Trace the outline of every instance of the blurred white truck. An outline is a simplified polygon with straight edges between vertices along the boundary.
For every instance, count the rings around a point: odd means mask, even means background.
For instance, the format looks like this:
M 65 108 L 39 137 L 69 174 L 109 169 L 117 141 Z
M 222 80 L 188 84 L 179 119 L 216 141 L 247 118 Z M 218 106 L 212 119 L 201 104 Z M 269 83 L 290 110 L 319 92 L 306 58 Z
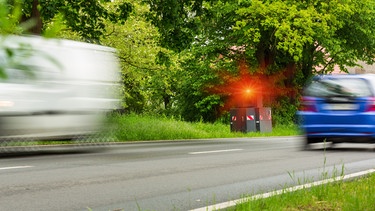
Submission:
M 7 77 L 0 79 L 0 139 L 19 138 L 34 139 L 69 139 L 98 132 L 106 126 L 104 118 L 106 113 L 118 108 L 119 104 L 119 97 L 118 93 L 120 77 L 118 60 L 114 49 L 104 46 L 68 40 L 48 39 L 40 37 L 8 36 L 0 39 L 0 64 Z

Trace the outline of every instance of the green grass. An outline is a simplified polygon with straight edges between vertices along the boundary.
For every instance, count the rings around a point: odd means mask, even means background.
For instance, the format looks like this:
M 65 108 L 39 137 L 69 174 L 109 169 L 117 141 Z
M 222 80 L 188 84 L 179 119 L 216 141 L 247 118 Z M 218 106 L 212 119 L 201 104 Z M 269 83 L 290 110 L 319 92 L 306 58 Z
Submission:
M 119 141 L 129 141 L 152 140 L 167 140 L 190 139 L 226 138 L 243 137 L 279 136 L 284 136 L 297 135 L 298 133 L 297 126 L 293 125 L 279 125 L 273 128 L 272 132 L 251 132 L 247 133 L 237 132 L 230 132 L 230 124 L 217 123 L 187 122 L 172 118 L 149 116 L 143 116 L 131 114 L 132 115 L 114 115 L 111 119 L 112 122 L 116 123 L 116 128 L 112 131 Z
M 369 210 L 367 211 L 375 210 L 375 174 L 371 174 L 371 175 L 350 181 L 339 181 L 306 189 L 299 190 L 294 192 L 289 192 L 268 198 L 252 200 L 236 205 L 236 207 L 227 210 L 244 211 L 265 211 L 263 210 L 276 211 L 282 210 L 289 211 L 338 211 Z
M 106 136 L 107 131 L 97 135 L 88 137 L 88 139 L 74 140 L 76 144 L 93 143 L 98 143 L 112 141 L 122 142 L 137 141 L 175 140 L 190 139 L 230 138 L 247 137 L 278 136 L 298 135 L 298 130 L 296 125 L 279 125 L 273 128 L 273 131 L 265 133 L 255 132 L 244 133 L 240 132 L 230 132 L 230 124 L 216 123 L 190 122 L 186 122 L 179 119 L 147 115 L 138 115 L 132 114 L 126 115 L 112 114 L 108 119 L 110 131 L 109 130 L 110 137 L 102 138 Z M 53 145 L 72 144 L 72 142 L 68 140 L 55 141 L 47 140 L 29 140 L 28 139 L 15 141 L 11 140 L 0 142 L 0 147 L 31 147 L 41 145 Z

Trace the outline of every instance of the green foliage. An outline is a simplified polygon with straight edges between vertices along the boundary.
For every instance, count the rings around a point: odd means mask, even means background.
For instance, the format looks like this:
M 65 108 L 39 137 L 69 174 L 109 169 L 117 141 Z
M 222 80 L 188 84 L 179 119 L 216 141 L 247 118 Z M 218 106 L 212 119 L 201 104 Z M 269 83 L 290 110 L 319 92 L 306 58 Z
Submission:
M 60 7 L 60 10 L 64 15 L 67 25 L 71 28 L 73 32 L 76 32 L 86 40 L 91 41 L 95 41 L 99 40 L 104 35 L 105 29 L 105 19 L 109 19 L 111 21 L 116 23 L 121 22 L 123 23 L 128 17 L 130 12 L 132 11 L 132 6 L 129 2 L 124 2 L 115 6 L 118 7 L 114 10 L 107 10 L 99 1 L 91 0 L 83 0 L 81 1 L 74 0 L 70 1 L 65 1 L 65 4 Z
M 46 30 L 46 26 L 52 23 L 56 20 L 56 16 L 60 15 L 65 18 L 63 22 L 68 29 L 77 34 L 85 41 L 99 43 L 101 38 L 106 34 L 106 21 L 108 20 L 114 23 L 123 24 L 129 16 L 133 8 L 129 2 L 120 0 L 118 1 L 111 1 L 107 0 L 103 1 L 89 0 L 69 0 L 65 1 L 43 0 L 24 0 L 22 7 L 22 20 L 35 21 L 39 19 L 43 22 L 41 26 L 36 25 L 35 27 L 42 27 L 42 31 Z M 33 7 L 34 3 L 38 3 L 38 7 L 37 7 L 40 17 Z M 12 1 L 10 5 L 14 5 Z
M 266 55 L 271 62 L 281 64 L 296 63 L 307 79 L 313 71 L 314 66 L 323 65 L 322 72 L 328 72 L 332 71 L 335 63 L 345 70 L 344 65 L 353 66 L 358 60 L 362 60 L 372 63 L 374 56 L 374 35 L 372 32 L 375 25 L 373 21 L 367 21 L 375 18 L 374 2 L 369 0 L 363 1 L 331 1 L 327 4 L 326 1 L 281 1 L 277 0 L 269 1 L 251 0 L 253 1 L 241 1 L 236 12 L 238 15 L 236 22 L 235 29 L 248 46 L 257 49 L 254 56 L 258 58 L 260 64 Z M 353 36 L 354 34 L 359 36 L 360 38 Z
M 219 99 L 214 95 L 206 92 L 205 87 L 213 81 L 215 72 L 222 71 L 233 72 L 238 68 L 232 68 L 240 61 L 244 61 L 250 66 L 249 71 L 256 71 L 269 76 L 284 74 L 276 83 L 281 87 L 292 91 L 284 95 L 296 99 L 298 91 L 312 74 L 319 73 L 330 73 L 337 64 L 344 72 L 347 66 L 354 66 L 359 59 L 373 64 L 375 42 L 373 30 L 375 26 L 375 3 L 371 0 L 360 0 L 328 1 L 323 0 L 307 1 L 255 0 L 193 1 L 187 0 L 181 1 L 171 0 L 167 1 L 145 0 L 150 6 L 151 12 L 149 16 L 155 26 L 161 31 L 161 44 L 170 49 L 180 52 L 185 49 L 193 59 L 184 60 L 183 69 L 187 72 L 183 76 L 184 81 L 181 85 L 176 97 L 181 106 L 182 115 L 195 120 L 203 117 L 204 121 L 212 118 L 206 113 L 211 107 L 211 115 L 215 116 L 216 110 L 221 106 L 224 99 Z M 273 102 L 276 121 L 293 122 L 293 118 L 296 107 L 283 102 Z M 297 100 L 292 100 L 292 104 L 296 105 Z
M 8 4 L 6 0 L 0 0 L 0 35 L 11 34 L 17 34 L 22 32 L 22 28 L 18 23 L 19 18 L 20 18 L 21 9 L 20 2 L 16 0 L 12 6 Z
M 0 0 L 0 62 L 0 79 L 7 79 L 6 69 L 11 68 L 18 68 L 24 70 L 27 75 L 31 75 L 30 69 L 28 66 L 22 65 L 21 59 L 27 58 L 30 54 L 31 50 L 27 44 L 22 44 L 19 46 L 11 47 L 5 44 L 7 38 L 6 36 L 10 34 L 19 34 L 24 30 L 24 26 L 18 24 L 21 12 L 21 7 L 19 1 L 15 1 L 12 6 L 8 4 L 5 0 Z
M 287 97 L 280 97 L 272 106 L 272 113 L 273 111 L 272 118 L 273 124 L 284 125 L 292 125 L 296 123 L 296 117 L 295 115 L 298 109 L 296 100 L 295 99 L 291 99 Z
M 160 40 L 161 46 L 174 50 L 178 52 L 189 47 L 191 43 L 194 39 L 194 35 L 196 34 L 198 29 L 197 24 L 196 16 L 201 13 L 202 9 L 202 4 L 203 0 L 198 0 L 194 1 L 188 0 L 143 0 L 143 2 L 147 3 L 151 11 L 148 15 L 148 19 L 158 28 L 161 35 Z
M 183 118 L 184 120 L 191 121 L 199 121 L 201 120 L 210 122 L 214 122 L 218 118 L 223 101 L 220 96 L 210 94 L 207 89 L 207 85 L 211 84 L 218 79 L 214 69 L 210 68 L 208 60 L 199 55 L 192 54 L 188 51 L 185 51 L 181 60 L 180 60 L 183 71 L 178 72 L 179 81 L 176 96 L 176 105 L 179 113 Z
M 374 53 L 375 3 L 371 0 L 352 0 L 334 1 L 316 0 L 312 1 L 252 0 L 193 1 L 189 0 L 150 0 L 138 1 L 134 0 L 98 1 L 90 0 L 66 1 L 38 0 L 39 4 L 38 8 L 43 22 L 43 32 L 45 36 L 52 37 L 56 36 L 65 38 L 97 42 L 117 48 L 123 76 L 123 107 L 128 112 L 145 113 L 155 113 L 181 116 L 183 120 L 213 122 L 221 117 L 227 96 L 207 91 L 215 85 L 221 85 L 231 80 L 222 79 L 223 75 L 229 79 L 238 76 L 240 62 L 246 63 L 248 72 L 261 74 L 275 79 L 274 84 L 291 92 L 282 94 L 291 100 L 276 97 L 272 103 L 274 122 L 278 123 L 284 122 L 288 124 L 293 121 L 298 99 L 298 91 L 311 75 L 317 73 L 330 73 L 336 64 L 343 68 L 354 65 L 359 59 L 369 63 L 373 63 Z M 17 33 L 29 28 L 35 19 L 32 6 L 37 0 L 25 0 L 21 7 L 11 0 L 0 9 L 1 21 L 0 33 Z M 22 14 L 22 20 L 31 20 L 21 27 L 16 24 Z M 317 65 L 322 68 L 316 70 Z
M 176 89 L 176 83 L 178 83 L 178 79 L 176 75 L 179 70 L 176 54 L 159 46 L 158 41 L 160 35 L 157 30 L 151 23 L 147 21 L 145 15 L 148 11 L 147 5 L 143 5 L 134 0 L 130 2 L 133 6 L 133 11 L 131 15 L 123 25 L 116 24 L 109 21 L 106 22 L 107 29 L 111 33 L 102 40 L 103 44 L 117 48 L 122 70 L 123 86 L 123 106 L 125 111 L 129 113 L 133 112 L 138 113 L 162 113 L 171 112 L 173 106 Z

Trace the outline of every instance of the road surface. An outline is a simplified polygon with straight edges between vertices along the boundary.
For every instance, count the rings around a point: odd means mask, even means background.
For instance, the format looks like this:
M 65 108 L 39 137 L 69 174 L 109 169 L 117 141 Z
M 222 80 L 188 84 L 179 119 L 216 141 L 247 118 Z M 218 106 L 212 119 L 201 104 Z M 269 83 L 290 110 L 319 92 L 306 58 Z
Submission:
M 44 150 L 40 153 L 0 157 L 0 210 L 31 210 L 91 210 L 95 211 L 122 210 L 189 210 L 240 198 L 245 195 L 256 194 L 322 179 L 326 173 L 338 175 L 351 173 L 374 168 L 375 164 L 375 153 L 372 145 L 360 144 L 341 144 L 330 150 L 323 150 L 321 145 L 309 151 L 302 151 L 302 137 L 251 138 L 144 142 L 111 145 L 104 151 L 54 151 Z

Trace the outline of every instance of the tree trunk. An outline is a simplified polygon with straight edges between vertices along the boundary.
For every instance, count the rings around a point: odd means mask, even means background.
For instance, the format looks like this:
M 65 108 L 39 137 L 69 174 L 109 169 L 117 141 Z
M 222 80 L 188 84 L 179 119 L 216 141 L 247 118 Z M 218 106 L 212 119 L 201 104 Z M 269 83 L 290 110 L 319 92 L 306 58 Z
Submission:
M 258 72 L 262 73 L 266 73 L 268 67 L 274 63 L 275 59 L 275 52 L 272 51 L 272 50 L 261 44 L 262 45 L 259 45 L 257 50 L 256 53 L 256 58 L 258 62 L 259 66 L 258 68 Z
M 312 46 L 307 46 L 305 50 L 306 52 L 304 55 L 304 59 L 301 67 L 304 78 L 304 81 L 306 81 L 310 78 L 313 73 L 313 69 L 314 55 L 315 50 L 316 52 L 316 48 L 313 44 Z
M 164 103 L 164 107 L 165 109 L 169 109 L 170 107 L 170 96 L 166 94 L 166 95 L 163 96 Z
M 38 9 L 38 7 L 39 3 L 38 0 L 33 0 L 32 6 L 31 17 L 29 19 L 33 20 L 34 24 L 33 24 L 32 28 L 30 28 L 29 32 L 33 34 L 40 35 L 41 35 L 42 31 L 43 25 L 41 17 L 40 12 Z

